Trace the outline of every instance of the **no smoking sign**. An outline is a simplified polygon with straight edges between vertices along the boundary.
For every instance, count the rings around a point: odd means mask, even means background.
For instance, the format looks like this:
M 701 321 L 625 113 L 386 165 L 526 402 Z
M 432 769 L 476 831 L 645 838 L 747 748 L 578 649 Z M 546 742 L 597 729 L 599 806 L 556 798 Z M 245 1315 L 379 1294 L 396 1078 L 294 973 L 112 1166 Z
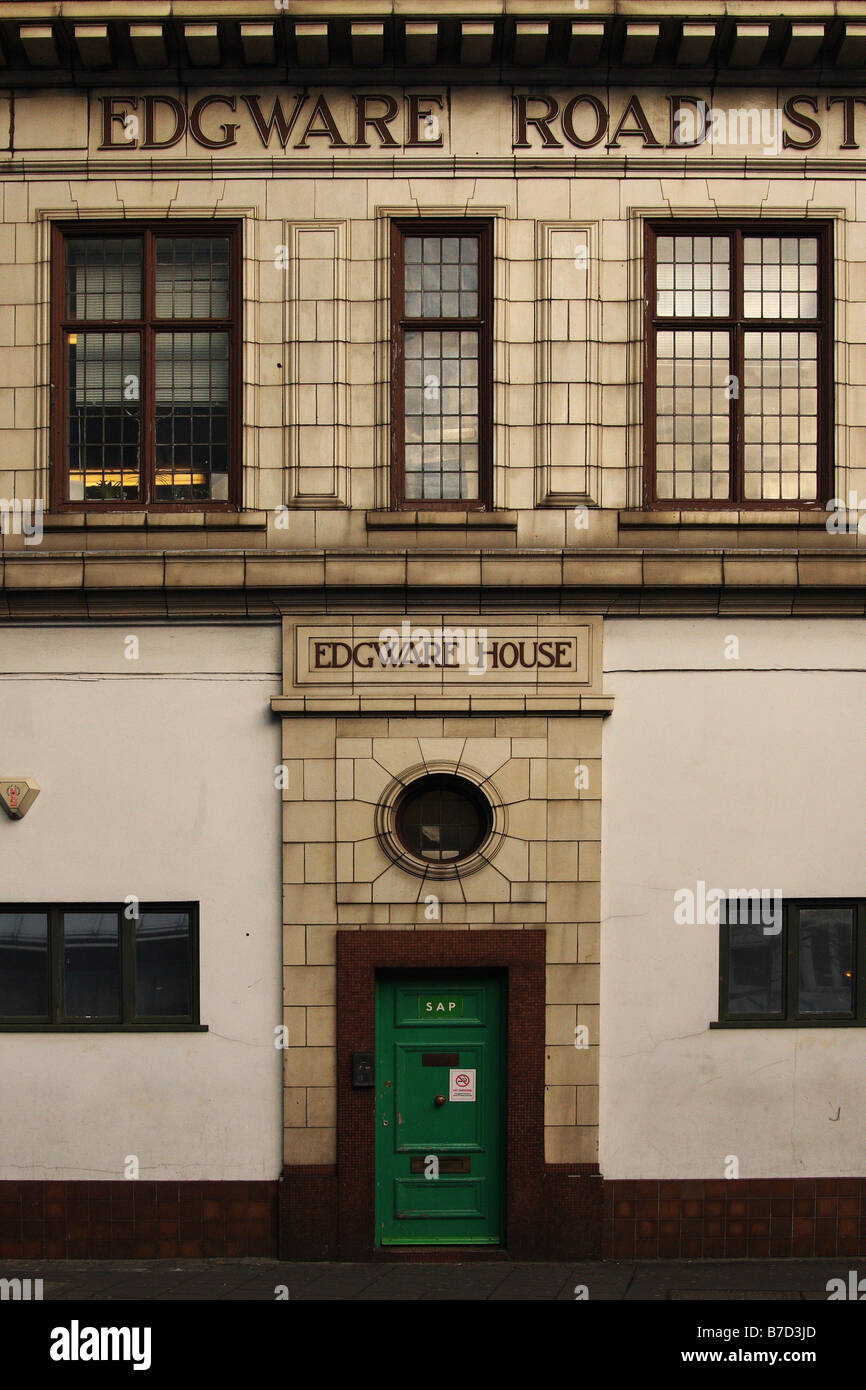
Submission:
M 474 1102 L 476 1098 L 476 1069 L 450 1069 L 450 1101 L 469 1101 Z

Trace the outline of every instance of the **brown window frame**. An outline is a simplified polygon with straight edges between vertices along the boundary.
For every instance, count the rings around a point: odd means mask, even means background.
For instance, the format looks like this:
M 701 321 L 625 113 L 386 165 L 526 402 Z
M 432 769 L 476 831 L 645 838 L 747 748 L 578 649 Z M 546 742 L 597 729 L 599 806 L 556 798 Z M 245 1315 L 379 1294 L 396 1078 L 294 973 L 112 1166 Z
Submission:
M 833 381 L 833 223 L 826 219 L 769 219 L 744 217 L 712 219 L 648 219 L 644 229 L 644 398 L 643 505 L 648 509 L 673 510 L 823 510 L 833 493 L 833 440 L 834 418 Z M 730 344 L 729 372 L 743 382 L 743 331 L 815 330 L 818 341 L 818 422 L 816 499 L 746 499 L 743 495 L 743 390 L 730 403 L 729 459 L 730 495 L 726 499 L 658 498 L 655 491 L 656 433 L 656 334 L 674 327 L 687 330 L 716 328 L 728 332 Z M 818 314 L 814 320 L 745 318 L 743 312 L 743 236 L 752 234 L 788 236 L 814 235 L 818 241 Z M 726 316 L 661 316 L 656 313 L 656 240 L 661 235 L 712 235 L 729 234 L 734 251 L 731 264 L 731 313 Z
M 181 512 L 238 511 L 241 505 L 242 391 L 242 223 L 236 219 L 176 219 L 59 221 L 52 224 L 51 249 L 51 508 L 56 511 Z M 229 347 L 228 380 L 228 499 L 151 500 L 155 483 L 154 423 L 155 419 L 154 342 L 157 330 L 170 327 L 179 332 L 227 331 Z M 65 334 L 84 330 L 109 332 L 138 331 L 141 337 L 141 399 L 140 474 L 142 497 L 133 500 L 69 499 L 69 464 L 66 430 L 67 372 Z M 106 321 L 66 318 L 66 246 L 69 236 L 143 236 L 142 284 L 142 318 Z M 195 318 L 158 319 L 154 307 L 155 238 L 161 236 L 226 236 L 229 240 L 229 317 L 223 319 Z
M 390 506 L 393 510 L 444 511 L 491 510 L 493 505 L 493 225 L 489 219 L 450 218 L 393 219 L 391 225 L 391 420 Z M 477 329 L 479 340 L 478 373 L 479 408 L 478 413 L 479 482 L 477 498 L 440 499 L 406 498 L 405 491 L 404 338 L 406 331 L 420 327 L 434 331 Z M 479 314 L 472 318 L 405 318 L 404 240 L 406 236 L 471 235 L 477 235 L 479 246 Z

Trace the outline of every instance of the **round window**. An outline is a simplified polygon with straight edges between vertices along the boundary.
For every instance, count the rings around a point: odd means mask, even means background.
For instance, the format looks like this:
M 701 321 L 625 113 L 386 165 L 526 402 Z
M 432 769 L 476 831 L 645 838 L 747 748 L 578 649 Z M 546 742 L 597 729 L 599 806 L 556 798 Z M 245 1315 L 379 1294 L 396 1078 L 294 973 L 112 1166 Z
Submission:
M 424 777 L 410 785 L 397 804 L 395 815 L 395 827 L 398 838 L 409 853 L 429 862 L 452 863 L 468 858 L 479 849 L 489 834 L 492 823 L 491 808 L 477 787 L 465 778 L 444 774 Z

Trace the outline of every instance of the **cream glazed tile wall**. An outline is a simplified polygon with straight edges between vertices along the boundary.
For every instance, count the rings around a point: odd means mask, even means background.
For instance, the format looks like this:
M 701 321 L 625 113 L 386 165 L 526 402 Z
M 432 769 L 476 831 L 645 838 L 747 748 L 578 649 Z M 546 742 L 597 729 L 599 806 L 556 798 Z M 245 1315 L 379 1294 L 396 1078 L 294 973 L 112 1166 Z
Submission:
M 389 224 L 392 217 L 490 216 L 494 221 L 494 498 L 497 506 L 532 512 L 539 500 L 565 505 L 599 487 L 594 463 L 598 416 L 596 349 L 598 309 L 596 298 L 597 270 L 592 256 L 569 297 L 563 298 L 556 262 L 563 260 L 562 246 L 550 242 L 554 227 L 573 240 L 587 236 L 590 223 L 548 224 L 530 216 L 514 216 L 520 184 L 507 180 L 449 181 L 419 178 L 410 183 L 415 202 L 401 204 L 391 201 L 375 208 L 377 244 L 375 410 L 375 503 L 388 506 L 390 453 L 390 263 Z M 524 205 L 540 211 L 568 211 L 568 188 L 563 179 L 540 179 L 532 182 L 532 200 Z M 352 385 L 368 385 L 369 357 L 363 350 L 355 354 L 353 334 Z M 562 333 L 549 353 L 544 346 L 547 316 Z M 353 491 L 359 468 L 367 465 L 367 455 L 357 459 L 353 451 Z M 534 537 L 530 528 L 526 536 L 530 544 L 550 544 L 551 536 Z M 581 359 L 579 373 L 567 382 L 562 374 Z M 543 290 L 539 297 L 539 255 L 542 259 Z M 551 303 L 551 286 L 556 278 L 555 303 Z M 546 428 L 540 437 L 537 426 L 540 420 Z
M 345 301 L 332 282 L 325 297 L 289 296 L 273 256 L 281 244 L 291 245 L 296 287 L 300 289 L 300 252 L 309 236 L 321 235 L 314 224 L 285 230 L 285 223 L 261 223 L 247 226 L 245 329 L 247 342 L 245 405 L 245 499 L 248 505 L 276 506 L 283 496 L 284 432 L 293 430 L 290 495 L 310 505 L 346 502 L 342 462 L 348 442 L 355 505 L 371 503 L 373 422 L 386 474 L 388 403 L 386 367 L 371 379 L 368 339 L 372 336 L 374 307 L 370 302 L 369 261 L 349 262 L 350 343 L 348 349 L 353 411 L 350 422 L 346 410 L 345 370 L 331 357 L 332 381 L 301 382 L 302 360 L 327 346 L 326 327 L 336 352 L 345 352 L 346 328 L 336 326 L 336 315 Z M 531 507 L 535 498 L 530 464 L 534 437 L 531 287 L 532 257 L 520 243 L 523 224 L 508 223 L 502 249 L 524 253 L 498 257 L 497 338 L 497 495 L 511 506 Z M 9 272 L 0 282 L 5 309 L 11 309 L 13 340 L 6 355 L 6 384 L 16 391 L 12 416 L 4 431 L 6 471 L 18 474 L 6 494 L 31 496 L 34 437 L 40 477 L 44 479 L 46 452 L 47 323 L 43 321 L 37 337 L 36 313 L 44 319 L 47 279 L 47 240 L 44 235 L 38 262 L 40 291 L 32 268 L 37 254 L 27 244 L 28 223 L 20 223 L 15 244 L 5 250 Z M 147 185 L 125 180 L 122 199 L 115 183 L 96 179 L 75 187 L 75 205 L 85 217 L 204 211 L 202 185 L 196 180 Z M 571 418 L 581 383 L 548 383 L 551 431 L 583 432 L 583 427 Z M 290 405 L 280 413 L 275 335 L 283 331 L 291 344 L 304 339 L 305 351 L 295 349 L 288 378 Z M 73 206 L 70 184 L 50 184 L 52 215 L 69 215 L 57 195 L 66 188 Z M 344 393 L 339 425 L 329 402 L 319 398 L 319 390 Z M 335 312 L 335 326 L 318 323 L 329 298 Z M 321 227 L 321 234 L 345 237 L 345 223 Z M 224 184 L 206 185 L 220 211 Z M 354 223 L 352 240 L 362 246 L 366 224 Z M 387 322 L 387 302 L 379 295 L 380 323 Z M 49 215 L 44 203 L 39 210 L 44 233 Z M 32 195 L 45 197 L 46 184 L 32 186 Z M 245 186 L 245 180 L 231 180 L 232 194 Z M 22 257 L 31 267 L 31 275 L 21 275 Z M 33 436 L 31 419 L 42 424 L 42 432 Z M 330 258 L 337 274 L 341 268 L 340 257 Z M 482 211 L 463 202 L 458 211 Z M 312 409 L 307 398 L 312 390 L 317 394 Z M 551 316 L 565 305 L 551 303 Z
M 593 718 L 383 716 L 288 718 L 283 722 L 283 796 L 284 1020 L 290 1035 L 286 1061 L 285 1160 L 290 1163 L 334 1161 L 334 1036 L 336 931 L 375 929 L 434 931 L 545 928 L 547 940 L 546 1154 L 549 1162 L 595 1162 L 597 1151 L 601 721 Z M 377 804 L 390 787 L 424 771 L 464 768 L 486 787 L 508 824 L 498 853 L 487 866 L 461 880 L 417 877 L 396 866 L 384 852 L 376 833 Z
M 567 507 L 596 500 L 599 494 L 596 454 L 600 419 L 598 358 L 599 262 L 600 249 L 597 223 L 575 222 L 536 222 L 536 379 L 535 408 L 536 440 L 536 503 Z
M 530 795 L 530 759 L 513 757 L 509 738 L 451 738 L 408 733 L 403 738 L 390 735 L 371 738 L 369 756 L 346 755 L 341 738 L 337 742 L 337 769 L 346 795 L 337 802 L 337 846 L 342 853 L 341 870 L 347 877 L 337 883 L 338 902 L 348 893 L 351 901 L 416 904 L 419 921 L 436 920 L 424 906 L 430 896 L 438 902 L 490 904 L 492 922 L 508 921 L 510 914 L 504 905 L 520 903 L 517 915 L 536 915 L 526 904 L 535 903 L 540 917 L 547 883 L 529 880 L 530 850 L 545 843 L 546 815 L 544 798 Z M 496 820 L 504 828 L 495 854 L 485 868 L 461 878 L 416 877 L 392 863 L 376 836 L 376 805 L 395 783 L 402 783 L 424 772 L 445 771 L 463 772 L 482 786 L 496 806 Z M 538 759 L 536 773 L 543 767 L 543 759 Z
M 334 883 L 335 864 L 335 747 L 337 720 L 326 718 L 283 721 L 283 975 L 284 1003 L 283 1020 L 289 1035 L 284 1057 L 284 1158 L 286 1163 L 333 1163 L 335 1156 L 336 1049 L 333 1027 L 336 1005 L 335 935 L 337 918 Z M 330 879 L 322 877 L 330 868 Z
M 0 418 L 0 497 L 46 496 L 48 449 L 48 224 L 51 218 L 242 215 L 244 222 L 244 506 L 269 510 L 296 503 L 290 527 L 268 527 L 268 545 L 293 548 L 318 544 L 319 525 L 302 514 L 302 507 L 319 513 L 331 545 L 367 545 L 360 510 L 389 504 L 388 216 L 490 216 L 496 225 L 495 501 L 521 513 L 516 543 L 530 547 L 562 545 L 565 511 L 582 495 L 603 508 L 640 504 L 642 416 L 642 221 L 647 215 L 829 217 L 835 221 L 836 492 L 866 494 L 866 469 L 858 466 L 866 425 L 859 401 L 866 318 L 855 310 L 866 301 L 866 200 L 858 180 L 829 171 L 804 179 L 797 170 L 745 178 L 679 169 L 668 176 L 603 177 L 596 171 L 575 177 L 573 167 L 512 177 L 442 178 L 435 172 L 390 179 L 356 170 L 327 180 L 246 174 L 230 165 L 200 177 L 154 176 L 149 161 L 128 162 L 121 177 L 64 175 L 28 168 L 24 151 L 18 169 L 0 185 L 0 378 L 5 391 Z M 294 298 L 306 260 L 331 264 L 329 284 Z M 568 239 L 590 238 L 585 292 Z M 320 233 L 334 243 L 325 257 L 305 254 Z M 67 107 L 58 95 L 44 97 L 43 106 L 61 117 Z M 288 248 L 285 269 L 274 263 L 280 246 Z
M 286 250 L 290 272 L 288 284 L 284 288 L 288 308 L 287 375 L 288 400 L 285 415 L 291 433 L 288 500 L 291 505 L 310 507 L 349 504 L 348 445 L 352 421 L 348 376 L 349 315 L 347 298 L 352 281 L 346 221 L 316 221 L 291 225 Z

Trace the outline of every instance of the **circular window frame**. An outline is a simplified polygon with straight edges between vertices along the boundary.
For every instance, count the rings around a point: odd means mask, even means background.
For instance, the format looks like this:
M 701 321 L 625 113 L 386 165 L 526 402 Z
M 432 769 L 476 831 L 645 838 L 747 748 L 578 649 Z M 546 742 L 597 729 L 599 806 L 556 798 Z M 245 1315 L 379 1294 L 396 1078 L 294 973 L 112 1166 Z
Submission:
M 376 809 L 376 834 L 383 849 L 392 861 L 407 872 L 417 877 L 445 880 L 455 880 L 472 875 L 488 865 L 498 853 L 506 833 L 506 810 L 490 781 L 477 771 L 464 765 L 440 764 L 416 766 L 394 779 L 382 795 Z M 407 797 L 423 783 L 433 779 L 447 778 L 468 784 L 486 809 L 488 824 L 487 830 L 479 845 L 471 854 L 453 861 L 431 861 L 413 853 L 400 838 L 397 822 L 399 812 Z

